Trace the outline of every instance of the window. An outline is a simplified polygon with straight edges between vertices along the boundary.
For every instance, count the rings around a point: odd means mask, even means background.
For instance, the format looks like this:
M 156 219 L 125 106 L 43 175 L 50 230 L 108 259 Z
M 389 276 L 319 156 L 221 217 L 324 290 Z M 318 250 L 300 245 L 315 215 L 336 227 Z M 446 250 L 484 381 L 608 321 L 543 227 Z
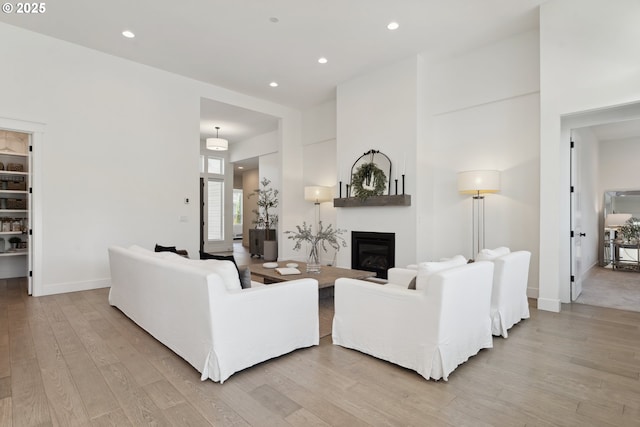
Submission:
M 243 224 L 243 189 L 233 189 L 233 225 L 235 226 Z
M 224 174 L 224 158 L 204 156 L 205 155 L 201 156 L 200 168 L 200 172 L 203 173 L 222 175 Z
M 216 179 L 207 179 L 207 204 L 208 208 L 207 217 L 207 223 L 208 227 L 207 234 L 208 240 L 224 240 L 224 180 Z

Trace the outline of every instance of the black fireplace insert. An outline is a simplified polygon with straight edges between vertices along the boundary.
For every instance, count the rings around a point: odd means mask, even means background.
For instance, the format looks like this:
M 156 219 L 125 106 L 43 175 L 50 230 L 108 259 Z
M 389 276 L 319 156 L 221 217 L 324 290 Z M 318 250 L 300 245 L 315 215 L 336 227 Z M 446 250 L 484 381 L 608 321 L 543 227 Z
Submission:
M 376 272 L 378 278 L 387 279 L 387 270 L 395 266 L 395 233 L 366 232 L 356 231 L 352 231 L 351 242 L 352 251 L 351 264 L 352 269 L 362 270 Z

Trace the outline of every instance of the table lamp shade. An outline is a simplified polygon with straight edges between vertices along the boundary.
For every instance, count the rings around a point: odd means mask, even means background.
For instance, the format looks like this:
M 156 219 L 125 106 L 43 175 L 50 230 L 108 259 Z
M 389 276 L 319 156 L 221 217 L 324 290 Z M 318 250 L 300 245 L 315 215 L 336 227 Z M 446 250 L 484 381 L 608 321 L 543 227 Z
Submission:
M 472 194 L 495 193 L 500 192 L 500 172 L 495 170 L 476 170 L 474 171 L 466 171 L 458 173 L 457 182 L 459 192 L 465 194 Z
M 327 202 L 332 200 L 332 192 L 330 187 L 316 186 L 306 186 L 304 189 L 304 197 L 306 201 L 317 203 Z
M 605 221 L 605 228 L 612 228 L 619 227 L 625 224 L 627 220 L 629 220 L 632 216 L 632 214 L 621 213 L 619 214 L 607 214 Z

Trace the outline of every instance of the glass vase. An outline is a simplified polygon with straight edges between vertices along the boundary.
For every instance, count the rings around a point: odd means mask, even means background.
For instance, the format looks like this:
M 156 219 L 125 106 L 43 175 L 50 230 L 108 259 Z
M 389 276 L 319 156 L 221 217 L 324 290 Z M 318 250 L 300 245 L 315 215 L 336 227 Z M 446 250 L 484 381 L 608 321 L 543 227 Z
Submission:
M 319 255 L 319 247 L 318 243 L 310 244 L 306 265 L 306 273 L 319 273 L 321 268 L 320 260 Z

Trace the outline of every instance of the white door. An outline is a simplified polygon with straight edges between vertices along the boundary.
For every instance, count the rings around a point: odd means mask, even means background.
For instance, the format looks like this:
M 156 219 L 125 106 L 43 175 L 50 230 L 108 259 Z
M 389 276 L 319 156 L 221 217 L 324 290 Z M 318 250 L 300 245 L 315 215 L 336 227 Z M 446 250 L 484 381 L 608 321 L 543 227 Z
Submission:
M 571 301 L 575 301 L 582 291 L 583 260 L 582 253 L 582 239 L 585 235 L 582 230 L 581 199 L 579 152 L 579 142 L 572 138 L 570 142 L 571 146 L 570 162 L 571 184 L 570 194 L 571 228 L 571 279 Z

